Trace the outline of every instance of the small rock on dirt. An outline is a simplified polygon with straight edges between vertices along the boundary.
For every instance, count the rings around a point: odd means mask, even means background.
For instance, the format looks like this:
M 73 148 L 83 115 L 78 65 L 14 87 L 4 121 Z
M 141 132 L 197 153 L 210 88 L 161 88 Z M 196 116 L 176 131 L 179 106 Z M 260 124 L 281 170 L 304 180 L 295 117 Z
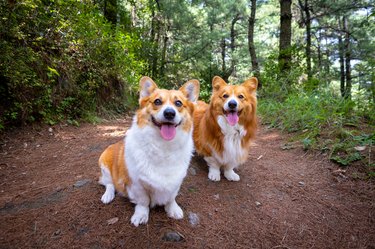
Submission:
M 219 198 L 219 194 L 216 194 L 212 197 L 216 200 L 220 199 Z
M 84 180 L 79 180 L 75 183 L 72 185 L 77 188 L 78 188 L 82 187 L 88 183 L 92 181 L 88 179 L 82 179 Z
M 198 214 L 191 212 L 189 212 L 188 217 L 188 219 L 191 225 L 194 226 L 198 225 L 199 223 L 199 218 Z
M 193 167 L 189 167 L 189 169 L 188 170 L 191 175 L 195 176 L 197 173 L 195 168 Z
M 255 201 L 255 204 L 257 207 L 262 205 L 261 204 L 259 201 Z
M 297 183 L 301 186 L 305 186 L 305 183 L 302 181 L 301 181 Z
M 61 234 L 61 229 L 56 230 L 52 235 L 52 238 L 56 238 L 60 236 Z
M 364 151 L 366 148 L 366 146 L 355 146 L 354 149 L 358 151 Z
M 184 238 L 181 234 L 175 231 L 169 231 L 165 233 L 162 239 L 166 241 L 174 242 L 178 242 L 183 240 Z

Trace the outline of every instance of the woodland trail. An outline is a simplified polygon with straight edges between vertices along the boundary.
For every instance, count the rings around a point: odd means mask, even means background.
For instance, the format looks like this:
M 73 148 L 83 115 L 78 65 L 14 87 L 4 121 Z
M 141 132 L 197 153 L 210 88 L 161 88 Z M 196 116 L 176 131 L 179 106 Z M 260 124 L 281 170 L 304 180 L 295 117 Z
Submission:
M 241 177 L 240 182 L 229 182 L 223 178 L 221 182 L 210 182 L 207 177 L 207 167 L 201 158 L 194 157 L 177 199 L 185 214 L 184 219 L 176 221 L 168 218 L 162 208 L 152 209 L 149 223 L 136 228 L 129 223 L 134 207 L 127 199 L 119 196 L 109 205 L 102 204 L 100 198 L 104 189 L 97 182 L 99 171 L 97 160 L 104 148 L 122 138 L 130 124 L 130 117 L 123 120 L 106 122 L 96 125 L 84 124 L 79 127 L 61 126 L 38 128 L 25 128 L 5 134 L 1 142 L 0 155 L 0 248 L 375 248 L 375 186 L 373 181 L 352 180 L 349 173 L 342 171 L 324 156 L 312 152 L 306 153 L 300 148 L 285 150 L 286 138 L 275 131 L 262 126 L 251 149 L 249 159 L 238 171 Z

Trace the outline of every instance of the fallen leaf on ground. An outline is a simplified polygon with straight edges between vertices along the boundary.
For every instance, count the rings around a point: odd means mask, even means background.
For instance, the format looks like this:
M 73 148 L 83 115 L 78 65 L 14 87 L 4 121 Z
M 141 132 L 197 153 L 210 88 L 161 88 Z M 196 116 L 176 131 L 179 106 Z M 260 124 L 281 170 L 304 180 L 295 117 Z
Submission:
M 114 223 L 118 222 L 119 218 L 117 217 L 113 217 L 115 218 L 112 218 L 108 220 L 107 219 L 107 224 L 109 225 L 116 224 Z

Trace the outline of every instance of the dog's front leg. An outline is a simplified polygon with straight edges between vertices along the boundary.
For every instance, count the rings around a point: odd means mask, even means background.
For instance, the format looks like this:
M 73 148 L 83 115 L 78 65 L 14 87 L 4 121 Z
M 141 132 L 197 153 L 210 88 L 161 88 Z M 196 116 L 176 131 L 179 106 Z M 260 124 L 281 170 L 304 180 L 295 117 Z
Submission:
M 146 205 L 137 204 L 135 207 L 135 211 L 132 217 L 131 218 L 131 222 L 134 226 L 138 227 L 139 224 L 145 224 L 148 222 L 149 214 L 149 207 L 150 206 Z
M 207 163 L 209 167 L 209 169 L 208 178 L 212 181 L 220 181 L 221 178 L 220 173 L 220 165 L 216 160 L 214 157 L 204 157 L 204 158 Z
M 137 197 L 136 200 L 131 201 L 136 204 L 135 208 L 135 212 L 131 218 L 131 222 L 134 226 L 138 227 L 139 224 L 146 224 L 148 221 L 149 215 L 149 211 L 150 199 L 145 190 L 138 189 Z
M 183 217 L 183 211 L 180 206 L 176 203 L 175 198 L 172 199 L 174 200 L 172 200 L 165 205 L 164 208 L 168 216 L 175 219 L 182 219 Z
M 224 176 L 228 179 L 226 180 L 233 181 L 238 181 L 240 180 L 240 176 L 236 173 L 235 173 L 233 169 L 238 167 L 232 167 L 234 166 L 230 167 L 226 166 L 224 170 Z

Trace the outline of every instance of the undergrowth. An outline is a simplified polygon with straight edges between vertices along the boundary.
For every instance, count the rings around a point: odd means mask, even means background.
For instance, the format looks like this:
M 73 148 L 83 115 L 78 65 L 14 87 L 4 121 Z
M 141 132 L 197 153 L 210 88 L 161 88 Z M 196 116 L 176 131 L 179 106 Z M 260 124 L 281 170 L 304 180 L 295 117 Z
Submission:
M 73 125 L 78 125 L 78 120 L 95 120 L 94 116 L 102 109 L 119 112 L 131 107 L 136 100 L 139 79 L 145 67 L 145 62 L 141 55 L 144 42 L 136 32 L 131 32 L 121 24 L 115 27 L 105 19 L 98 7 L 90 1 L 62 0 L 49 1 L 35 0 L 28 1 L 1 1 L 0 6 L 0 27 L 0 79 L 0 132 L 6 128 L 36 122 L 42 122 L 53 125 L 59 122 L 66 122 Z
M 298 141 L 305 150 L 311 149 L 320 150 L 329 154 L 329 159 L 344 167 L 358 161 L 364 167 L 368 177 L 375 177 L 375 165 L 371 156 L 375 139 L 374 129 L 375 113 L 374 106 L 353 100 L 347 100 L 333 94 L 329 91 L 319 91 L 321 92 L 309 93 L 302 92 L 290 94 L 283 100 L 272 98 L 259 98 L 259 113 L 264 124 L 293 134 L 293 140 Z

